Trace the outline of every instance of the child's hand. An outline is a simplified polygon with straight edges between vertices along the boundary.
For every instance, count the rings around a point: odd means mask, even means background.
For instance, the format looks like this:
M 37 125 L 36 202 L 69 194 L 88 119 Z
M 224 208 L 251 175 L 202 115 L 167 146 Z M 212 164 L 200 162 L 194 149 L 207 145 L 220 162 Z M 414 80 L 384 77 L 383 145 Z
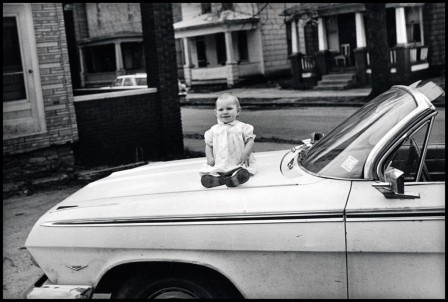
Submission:
M 238 164 L 238 165 L 242 165 L 247 164 L 245 165 L 249 166 L 249 156 L 251 155 L 242 154 L 242 155 Z
M 215 162 L 213 157 L 207 157 L 207 164 L 211 166 L 214 166 Z

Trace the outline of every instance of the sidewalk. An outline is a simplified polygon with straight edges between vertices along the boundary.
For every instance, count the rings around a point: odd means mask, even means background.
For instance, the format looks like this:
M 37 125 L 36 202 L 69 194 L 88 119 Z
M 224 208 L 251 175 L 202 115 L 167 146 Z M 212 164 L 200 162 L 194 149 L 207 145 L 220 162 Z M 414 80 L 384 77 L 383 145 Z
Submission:
M 362 106 L 367 102 L 366 97 L 370 94 L 371 88 L 361 88 L 342 90 L 298 90 L 275 88 L 237 88 L 208 93 L 189 93 L 185 99 L 181 100 L 181 105 L 214 105 L 217 97 L 223 93 L 230 93 L 238 97 L 241 103 L 247 106 L 337 106 Z
M 358 107 L 362 106 L 369 101 L 368 97 L 371 91 L 371 87 L 363 88 L 358 88 L 343 90 L 304 90 L 282 89 L 280 87 L 272 88 L 261 88 L 247 87 L 245 88 L 239 88 L 223 90 L 209 93 L 189 93 L 186 98 L 181 99 L 180 104 L 183 106 L 214 106 L 217 97 L 223 93 L 230 93 L 238 97 L 240 101 L 245 107 L 250 106 L 290 106 L 294 107 L 307 106 L 351 106 Z M 445 90 L 445 75 L 422 80 L 422 84 L 432 81 Z M 434 106 L 445 108 L 445 96 L 441 96 L 433 102 Z

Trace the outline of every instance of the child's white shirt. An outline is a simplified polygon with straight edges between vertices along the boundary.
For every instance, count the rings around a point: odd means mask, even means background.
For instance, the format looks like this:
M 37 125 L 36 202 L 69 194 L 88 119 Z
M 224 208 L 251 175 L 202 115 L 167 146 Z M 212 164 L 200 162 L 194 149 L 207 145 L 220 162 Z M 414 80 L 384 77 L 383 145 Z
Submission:
M 255 158 L 252 152 L 248 160 L 250 164 L 238 165 L 246 143 L 249 138 L 255 139 L 256 135 L 253 133 L 254 129 L 252 125 L 241 122 L 237 120 L 227 124 L 225 124 L 218 119 L 218 123 L 205 132 L 204 137 L 205 143 L 213 148 L 213 154 L 215 162 L 214 167 L 206 164 L 200 169 L 200 174 L 206 174 L 220 172 L 225 172 L 233 169 L 236 167 L 241 166 L 248 170 L 250 174 L 255 174 L 257 170 Z

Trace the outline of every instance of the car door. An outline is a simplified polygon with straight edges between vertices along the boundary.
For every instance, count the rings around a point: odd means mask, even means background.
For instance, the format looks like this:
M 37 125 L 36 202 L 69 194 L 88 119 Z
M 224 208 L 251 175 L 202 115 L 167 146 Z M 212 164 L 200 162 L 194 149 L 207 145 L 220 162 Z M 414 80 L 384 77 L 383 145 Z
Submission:
M 404 172 L 404 196 L 388 198 L 373 186 L 374 181 L 354 181 L 346 209 L 348 292 L 349 298 L 444 298 L 445 291 L 445 173 L 438 159 L 444 158 L 444 144 L 427 144 L 427 134 L 431 128 L 432 120 L 428 119 L 408 132 L 403 140 L 385 158 L 380 169 L 385 170 L 388 165 Z M 420 165 L 421 156 L 426 156 L 426 165 Z

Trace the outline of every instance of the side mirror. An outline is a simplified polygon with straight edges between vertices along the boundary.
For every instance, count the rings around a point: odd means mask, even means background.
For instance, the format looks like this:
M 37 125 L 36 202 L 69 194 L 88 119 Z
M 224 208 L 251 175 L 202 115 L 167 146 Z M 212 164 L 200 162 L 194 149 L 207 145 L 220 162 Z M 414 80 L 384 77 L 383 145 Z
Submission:
M 313 144 L 318 141 L 324 137 L 324 134 L 322 133 L 317 132 L 313 132 L 311 135 L 311 144 Z
M 392 167 L 389 165 L 386 170 L 384 175 L 385 179 L 385 182 L 372 184 L 372 186 L 382 193 L 386 198 L 391 199 L 411 199 L 420 198 L 421 195 L 408 192 L 405 195 L 404 190 L 404 175 L 403 177 L 404 172 Z

